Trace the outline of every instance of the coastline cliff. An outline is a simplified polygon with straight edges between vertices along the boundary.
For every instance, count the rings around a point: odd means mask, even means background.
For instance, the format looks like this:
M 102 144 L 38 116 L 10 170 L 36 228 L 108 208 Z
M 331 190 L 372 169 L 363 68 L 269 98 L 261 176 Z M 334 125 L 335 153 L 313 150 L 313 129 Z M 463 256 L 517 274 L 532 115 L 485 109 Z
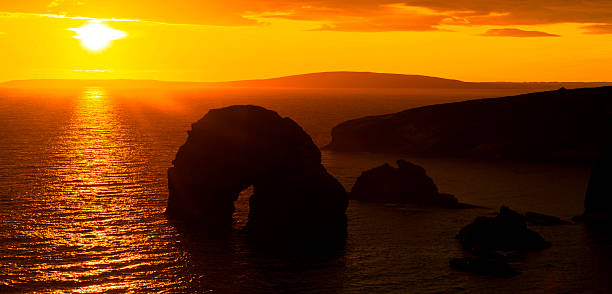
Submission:
M 600 87 L 569 90 L 562 88 L 558 90 L 507 97 L 482 99 L 420 107 L 391 114 L 366 117 L 343 122 L 332 129 L 332 142 L 323 148 L 334 151 L 392 153 L 441 156 L 507 158 L 542 159 L 592 159 L 597 158 L 601 149 L 601 135 L 605 126 L 605 118 L 612 110 L 612 87 Z

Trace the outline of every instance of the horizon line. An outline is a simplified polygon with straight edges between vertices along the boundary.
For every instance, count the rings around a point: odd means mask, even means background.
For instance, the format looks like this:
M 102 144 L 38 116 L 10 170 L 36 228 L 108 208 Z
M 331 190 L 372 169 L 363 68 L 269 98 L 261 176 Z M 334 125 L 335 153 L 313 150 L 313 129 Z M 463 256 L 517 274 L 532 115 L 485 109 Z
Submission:
M 220 84 L 224 83 L 247 82 L 262 81 L 319 74 L 340 73 L 349 73 L 369 74 L 388 75 L 403 76 L 422 77 L 452 81 L 466 83 L 513 83 L 520 84 L 555 83 L 581 83 L 585 84 L 594 83 L 612 83 L 612 81 L 562 81 L 558 80 L 546 81 L 506 81 L 502 80 L 492 81 L 467 81 L 458 79 L 418 74 L 395 73 L 387 72 L 359 71 L 338 70 L 336 71 L 332 71 L 310 72 L 277 76 L 258 78 L 215 81 L 193 80 L 173 80 L 151 79 L 125 78 L 41 78 L 19 79 L 4 80 L 0 81 L 0 85 L 15 82 L 38 81 L 139 81 L 154 82 L 177 83 Z

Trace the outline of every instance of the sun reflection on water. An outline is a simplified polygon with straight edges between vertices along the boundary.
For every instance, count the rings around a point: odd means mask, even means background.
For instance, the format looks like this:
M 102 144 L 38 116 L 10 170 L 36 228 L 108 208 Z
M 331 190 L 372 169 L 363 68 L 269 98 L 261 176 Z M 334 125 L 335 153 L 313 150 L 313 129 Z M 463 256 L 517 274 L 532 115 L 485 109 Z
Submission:
M 65 182 L 73 183 L 79 194 L 96 194 L 110 192 L 113 184 L 120 184 L 122 179 L 116 176 L 121 171 L 126 170 L 122 160 L 131 150 L 122 144 L 123 136 L 122 127 L 103 88 L 88 88 L 84 92 L 77 105 L 69 126 L 60 146 L 61 154 L 68 157 L 70 164 L 69 169 L 62 173 Z
M 75 100 L 72 116 L 58 138 L 49 146 L 48 173 L 51 178 L 48 183 L 44 183 L 45 192 L 32 206 L 36 206 L 22 223 L 24 238 L 38 240 L 35 244 L 22 247 L 17 242 L 8 249 L 33 258 L 15 260 L 13 266 L 22 267 L 24 275 L 12 278 L 9 284 L 18 284 L 26 278 L 31 287 L 43 289 L 59 286 L 69 291 L 86 293 L 91 292 L 117 291 L 142 287 L 142 280 L 125 278 L 127 273 L 137 276 L 164 268 L 176 262 L 176 251 L 172 251 L 167 238 L 173 231 L 162 224 L 166 221 L 151 206 L 150 197 L 151 191 L 147 189 L 149 179 L 142 178 L 148 166 L 142 150 L 142 142 L 137 139 L 126 115 L 104 88 L 92 87 L 84 90 L 82 95 Z M 157 285 L 165 285 L 160 280 Z
M 86 254 L 86 258 L 66 264 L 67 268 L 60 273 L 65 278 L 79 280 L 102 275 L 111 275 L 114 270 L 125 266 L 143 257 L 133 252 L 114 252 L 108 257 L 109 251 L 116 251 L 118 242 L 127 243 L 120 231 L 125 229 L 114 224 L 121 221 L 121 212 L 130 209 L 131 202 L 129 198 L 123 197 L 128 190 L 138 189 L 133 183 L 128 164 L 131 160 L 130 155 L 133 151 L 131 145 L 127 144 L 125 131 L 110 100 L 103 88 L 87 88 L 77 103 L 71 121 L 58 145 L 58 156 L 64 156 L 66 165 L 58 167 L 57 175 L 61 180 L 61 200 L 66 206 L 60 206 L 66 216 L 72 218 L 74 222 L 71 228 L 63 228 L 61 239 L 64 247 L 59 249 L 77 256 Z M 78 289 L 79 292 L 94 292 L 122 287 L 116 283 L 110 285 L 91 285 Z

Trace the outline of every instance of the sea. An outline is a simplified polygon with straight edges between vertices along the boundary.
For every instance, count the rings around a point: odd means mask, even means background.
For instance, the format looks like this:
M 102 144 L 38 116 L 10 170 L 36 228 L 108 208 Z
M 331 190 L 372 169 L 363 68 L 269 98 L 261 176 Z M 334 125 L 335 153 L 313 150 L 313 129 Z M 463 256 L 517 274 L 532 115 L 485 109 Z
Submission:
M 293 119 L 309 133 L 319 147 L 329 143 L 331 127 L 348 119 L 395 112 L 418 106 L 522 93 L 526 90 L 498 89 L 478 90 L 403 89 L 137 89 L 100 87 L 0 89 L 0 293 L 123 293 L 127 292 L 192 293 L 612 293 L 612 240 L 580 223 L 554 227 L 531 226 L 552 244 L 551 248 L 533 252 L 507 252 L 512 266 L 519 271 L 518 275 L 505 278 L 474 275 L 450 269 L 449 259 L 466 255 L 455 237 L 459 230 L 479 216 L 493 215 L 503 204 L 522 213 L 529 211 L 553 215 L 565 220 L 581 214 L 591 163 L 484 161 L 449 158 L 423 158 L 393 154 L 322 152 L 323 165 L 349 190 L 362 171 L 382 164 L 404 159 L 423 166 L 442 192 L 454 194 L 460 201 L 483 207 L 471 209 L 420 208 L 396 204 L 372 204 L 350 201 L 348 209 L 348 236 L 344 247 L 328 252 L 278 251 L 255 247 L 246 241 L 241 229 L 247 223 L 249 189 L 242 192 L 236 203 L 234 231 L 228 237 L 220 239 L 206 237 L 196 230 L 168 220 L 164 213 L 168 195 L 166 172 L 179 147 L 185 142 L 190 126 L 210 109 L 239 104 L 260 105 Z

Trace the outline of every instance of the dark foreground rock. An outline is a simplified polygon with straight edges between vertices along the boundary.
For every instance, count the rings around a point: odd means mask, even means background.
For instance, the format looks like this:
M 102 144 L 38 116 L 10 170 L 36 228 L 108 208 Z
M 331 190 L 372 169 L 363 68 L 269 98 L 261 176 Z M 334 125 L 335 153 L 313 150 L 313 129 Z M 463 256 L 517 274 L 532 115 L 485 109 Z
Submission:
M 250 199 L 250 209 L 247 229 L 250 236 L 266 238 L 270 237 L 324 240 L 342 236 L 346 234 L 346 211 L 348 195 L 340 183 L 324 169 L 321 163 L 321 154 L 307 133 L 291 119 L 279 116 L 276 112 L 255 106 L 233 106 L 211 110 L 201 119 L 193 125 L 186 142 L 178 151 L 172 167 L 168 169 L 169 198 L 166 212 L 169 217 L 197 225 L 202 230 L 226 230 L 231 228 L 234 203 L 241 191 L 252 185 L 254 192 Z
M 600 141 L 601 135 L 604 131 L 603 123 L 606 115 L 612 111 L 612 87 L 592 88 L 543 92 L 510 97 L 483 99 L 421 107 L 391 114 L 361 118 L 344 122 L 332 129 L 332 142 L 324 148 L 336 151 L 353 151 L 465 157 L 496 158 L 518 158 L 542 160 L 553 159 L 595 159 L 601 150 Z
M 518 273 L 510 266 L 506 257 L 501 254 L 494 252 L 488 252 L 482 255 L 473 257 L 456 258 L 449 260 L 450 267 L 457 270 L 480 275 L 484 275 L 499 276 L 503 277 L 515 275 Z
M 550 247 L 551 243 L 544 240 L 538 233 L 527 228 L 525 221 L 522 215 L 504 206 L 502 206 L 498 215 L 494 217 L 479 217 L 472 223 L 461 229 L 457 237 L 465 250 L 477 255 L 497 250 L 505 251 L 516 250 L 526 250 L 524 249 L 538 250 Z
M 585 213 L 573 219 L 577 221 L 584 221 L 591 224 L 612 224 L 612 162 L 610 159 L 601 159 L 593 166 L 587 188 L 585 199 Z
M 474 207 L 469 205 L 460 203 L 453 195 L 439 193 L 437 186 L 422 167 L 403 160 L 397 160 L 397 168 L 387 164 L 365 171 L 359 176 L 351 191 L 350 195 L 351 199 L 367 202 L 388 203 L 408 203 L 420 205 L 445 207 L 452 208 L 457 208 Z
M 584 221 L 590 224 L 600 224 L 608 227 L 607 230 L 612 230 L 609 225 L 612 225 L 612 134 L 612 117 L 608 117 L 606 127 L 606 131 L 603 136 L 604 143 L 600 157 L 596 162 L 592 168 L 586 192 L 584 205 L 585 210 L 583 215 L 575 218 L 578 221 Z

